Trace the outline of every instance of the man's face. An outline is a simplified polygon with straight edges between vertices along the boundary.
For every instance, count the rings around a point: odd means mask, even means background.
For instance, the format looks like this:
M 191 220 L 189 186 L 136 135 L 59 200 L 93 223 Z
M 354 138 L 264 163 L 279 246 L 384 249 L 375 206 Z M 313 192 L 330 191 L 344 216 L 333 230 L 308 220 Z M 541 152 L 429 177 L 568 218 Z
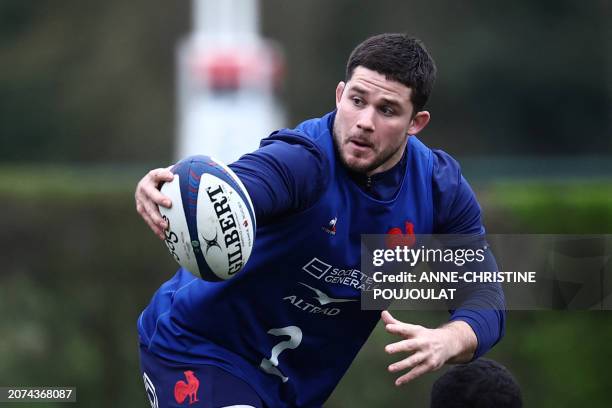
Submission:
M 427 124 L 429 117 L 428 112 L 419 112 L 419 117 L 413 118 L 413 106 L 410 99 L 411 89 L 398 82 L 386 79 L 384 75 L 358 65 L 348 83 L 340 82 L 336 90 L 336 102 L 337 112 L 334 124 L 334 140 L 343 164 L 351 170 L 369 175 L 381 172 L 390 168 L 400 160 L 404 150 L 408 134 L 415 134 Z M 422 114 L 426 114 L 426 120 L 422 120 Z

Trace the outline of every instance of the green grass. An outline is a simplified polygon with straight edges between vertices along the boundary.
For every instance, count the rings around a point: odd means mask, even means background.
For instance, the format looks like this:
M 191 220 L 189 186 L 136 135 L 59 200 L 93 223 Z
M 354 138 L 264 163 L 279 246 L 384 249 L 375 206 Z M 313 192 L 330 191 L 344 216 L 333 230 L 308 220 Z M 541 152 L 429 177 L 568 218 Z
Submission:
M 6 166 L 0 166 L 0 194 L 4 195 L 25 197 L 46 197 L 51 198 L 66 197 L 75 198 L 89 196 L 93 194 L 120 194 L 133 192 L 137 183 L 147 170 L 145 166 L 113 166 L 109 165 L 91 166 L 69 166 L 59 165 L 55 166 L 49 165 L 44 166 L 22 165 Z
M 493 226 L 496 232 L 531 233 L 612 233 L 612 180 L 608 181 L 601 180 L 593 181 L 587 180 L 570 180 L 566 182 L 552 181 L 539 181 L 533 182 L 524 180 L 503 182 L 480 186 L 478 195 L 484 210 L 485 219 L 488 226 Z
M 541 181 L 509 181 L 491 184 L 488 190 L 494 200 L 498 204 L 502 203 L 509 208 L 519 209 L 533 205 L 564 205 L 576 207 L 589 207 L 595 205 L 612 205 L 612 181 L 597 180 L 595 181 L 575 179 L 564 182 L 556 180 L 547 182 Z

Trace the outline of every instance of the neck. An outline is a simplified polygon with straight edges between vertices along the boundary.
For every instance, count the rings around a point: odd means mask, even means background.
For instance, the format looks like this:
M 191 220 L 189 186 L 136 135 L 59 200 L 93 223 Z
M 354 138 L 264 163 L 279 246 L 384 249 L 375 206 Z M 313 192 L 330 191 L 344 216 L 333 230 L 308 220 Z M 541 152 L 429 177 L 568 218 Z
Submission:
M 393 155 L 388 158 L 384 163 L 372 170 L 365 173 L 365 175 L 369 177 L 377 174 L 382 173 L 396 166 L 398 162 L 402 159 L 406 150 L 407 141 L 410 136 L 409 135 L 401 148 L 396 150 Z

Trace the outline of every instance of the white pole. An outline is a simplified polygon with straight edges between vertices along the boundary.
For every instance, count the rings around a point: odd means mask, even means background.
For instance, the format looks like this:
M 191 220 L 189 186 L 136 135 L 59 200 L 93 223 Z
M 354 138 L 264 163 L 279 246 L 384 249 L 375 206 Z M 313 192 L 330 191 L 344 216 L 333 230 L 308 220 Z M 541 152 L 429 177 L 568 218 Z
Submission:
M 194 0 L 193 5 L 193 24 L 194 32 L 198 35 L 216 39 L 225 42 L 234 42 L 257 37 L 259 33 L 259 19 L 258 4 L 257 0 Z
M 205 154 L 230 163 L 242 155 L 257 149 L 260 140 L 273 131 L 283 127 L 285 114 L 275 95 L 282 71 L 282 58 L 275 44 L 262 38 L 259 33 L 258 0 L 193 0 L 193 31 L 178 47 L 177 94 L 178 141 L 176 153 L 179 159 L 194 154 Z

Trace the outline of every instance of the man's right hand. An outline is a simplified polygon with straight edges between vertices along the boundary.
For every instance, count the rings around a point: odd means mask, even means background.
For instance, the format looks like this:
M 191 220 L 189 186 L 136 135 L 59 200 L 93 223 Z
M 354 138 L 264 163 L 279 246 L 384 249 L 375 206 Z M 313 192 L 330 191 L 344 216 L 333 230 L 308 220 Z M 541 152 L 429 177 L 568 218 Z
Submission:
M 154 233 L 161 239 L 165 239 L 164 231 L 168 226 L 159 212 L 158 205 L 168 208 L 172 206 L 171 200 L 167 197 L 161 194 L 158 188 L 163 182 L 168 182 L 173 180 L 174 174 L 170 171 L 170 167 L 166 168 L 160 168 L 149 171 L 139 182 L 136 189 L 135 194 L 136 207 L 137 211 L 149 226 Z

